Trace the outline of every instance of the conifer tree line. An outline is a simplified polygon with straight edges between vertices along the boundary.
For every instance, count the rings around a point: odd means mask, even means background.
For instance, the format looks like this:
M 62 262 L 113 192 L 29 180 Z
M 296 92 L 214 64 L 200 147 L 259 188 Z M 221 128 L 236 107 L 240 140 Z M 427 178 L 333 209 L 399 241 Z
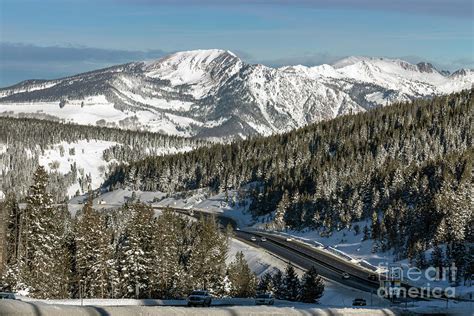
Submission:
M 257 292 L 264 293 L 272 293 L 277 298 L 292 301 L 300 301 L 306 303 L 315 303 L 321 298 L 324 292 L 324 282 L 314 266 L 305 272 L 301 279 L 298 276 L 294 267 L 290 264 L 288 264 L 284 273 L 278 269 L 273 273 L 265 273 L 260 279 L 257 288 Z
M 137 160 L 149 155 L 158 155 L 170 151 L 196 148 L 207 145 L 206 141 L 185 138 L 154 133 L 93 126 L 83 126 L 36 119 L 0 117 L 0 189 L 4 192 L 13 191 L 19 199 L 23 199 L 27 194 L 28 186 L 31 182 L 33 173 L 39 165 L 39 158 L 45 151 L 62 142 L 73 143 L 82 140 L 92 141 L 94 140 L 115 142 L 118 144 L 105 150 L 102 154 L 106 162 L 112 161 L 127 162 Z M 78 182 L 86 194 L 91 175 L 86 174 L 73 163 L 70 172 L 64 175 L 52 169 L 49 180 L 52 195 L 55 200 L 62 200 L 66 198 L 66 188 Z M 62 156 L 64 150 L 60 147 Z
M 468 258 L 468 245 L 474 241 L 474 202 L 473 173 L 474 151 L 472 136 L 474 132 L 474 120 L 473 89 L 458 93 L 393 105 L 354 115 L 349 115 L 305 127 L 288 133 L 205 147 L 190 152 L 161 157 L 148 157 L 134 163 L 117 167 L 106 184 L 113 189 L 123 186 L 138 188 L 144 190 L 169 192 L 207 187 L 221 192 L 254 182 L 258 184 L 251 193 L 252 203 L 250 209 L 254 216 L 271 215 L 270 228 L 317 229 L 324 235 L 330 235 L 333 231 L 345 228 L 353 230 L 355 234 L 364 233 L 361 237 L 374 240 L 374 251 L 393 251 L 399 259 L 407 257 L 415 261 L 423 261 L 420 252 L 441 243 L 449 245 L 443 260 L 462 262 L 461 271 L 472 271 L 472 261 L 457 258 Z
M 0 271 L 0 290 L 25 291 L 32 297 L 47 299 L 62 298 L 182 298 L 195 289 L 208 289 L 214 296 L 253 297 L 258 293 L 273 293 L 277 298 L 314 303 L 323 295 L 324 284 L 314 267 L 306 272 L 300 281 L 293 266 L 289 264 L 284 275 L 280 270 L 273 274 L 267 273 L 259 280 L 247 263 L 242 252 L 238 252 L 234 260 L 227 266 L 228 246 L 232 231 L 221 232 L 214 218 L 208 217 L 195 221 L 166 209 L 157 217 L 153 208 L 141 203 L 127 204 L 120 209 L 106 212 L 93 209 L 92 198 L 85 204 L 79 215 L 72 219 L 66 209 L 55 204 L 47 188 L 48 175 L 41 165 L 34 174 L 33 183 L 26 198 L 26 208 L 20 208 L 14 194 L 10 192 L 5 201 L 0 204 L 0 214 L 5 221 L 0 242 L 3 258 Z
M 76 298 L 80 297 L 99 298 L 172 298 L 185 296 L 193 289 L 207 289 L 215 295 L 228 295 L 239 282 L 238 272 L 243 269 L 239 265 L 247 263 L 240 261 L 227 266 L 228 244 L 230 235 L 221 232 L 215 220 L 210 217 L 194 221 L 165 209 L 159 217 L 152 208 L 142 203 L 127 204 L 117 211 L 101 212 L 92 209 L 92 198 L 84 206 L 80 214 L 72 218 L 66 209 L 55 204 L 47 188 L 48 175 L 43 167 L 39 167 L 33 176 L 34 184 L 30 187 L 26 200 L 26 208 L 20 208 L 14 194 L 10 192 L 0 207 L 1 213 L 6 222 L 1 241 L 4 251 L 0 289 L 13 291 L 26 290 L 31 296 L 39 298 Z M 247 270 L 249 279 L 253 277 L 251 270 Z

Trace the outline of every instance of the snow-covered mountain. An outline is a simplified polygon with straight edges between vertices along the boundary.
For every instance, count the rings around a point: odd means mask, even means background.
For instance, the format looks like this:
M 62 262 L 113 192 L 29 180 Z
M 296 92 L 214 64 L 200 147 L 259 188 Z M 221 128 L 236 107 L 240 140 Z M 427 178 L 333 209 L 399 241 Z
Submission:
M 0 90 L 0 115 L 26 116 L 87 124 L 103 125 L 163 132 L 167 134 L 195 137 L 243 137 L 255 134 L 267 135 L 272 133 L 286 131 L 322 120 L 334 118 L 339 115 L 359 112 L 396 101 L 406 101 L 414 98 L 431 96 L 471 88 L 474 78 L 474 70 L 461 69 L 450 75 L 439 71 L 428 63 L 411 64 L 405 61 L 381 58 L 351 57 L 339 61 L 332 65 L 322 65 L 313 67 L 295 66 L 272 68 L 257 64 L 247 64 L 231 52 L 222 50 L 197 50 L 176 53 L 154 61 L 129 63 L 56 80 L 29 80 Z

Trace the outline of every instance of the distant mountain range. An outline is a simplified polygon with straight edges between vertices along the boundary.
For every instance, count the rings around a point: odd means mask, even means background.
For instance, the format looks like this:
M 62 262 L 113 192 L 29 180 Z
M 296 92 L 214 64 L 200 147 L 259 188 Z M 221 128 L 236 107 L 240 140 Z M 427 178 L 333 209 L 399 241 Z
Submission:
M 154 131 L 189 137 L 223 138 L 244 137 L 257 134 L 264 135 L 291 130 L 311 123 L 333 118 L 339 115 L 364 111 L 398 101 L 406 101 L 416 98 L 425 98 L 470 88 L 474 81 L 474 70 L 461 69 L 451 74 L 444 71 L 439 71 L 429 63 L 412 64 L 402 60 L 381 58 L 349 57 L 330 65 L 322 65 L 313 67 L 295 66 L 272 68 L 263 65 L 245 63 L 231 52 L 222 50 L 196 50 L 176 53 L 157 60 L 124 64 L 55 80 L 27 80 L 12 86 L 0 89 L 0 115 L 23 116 L 87 124 Z

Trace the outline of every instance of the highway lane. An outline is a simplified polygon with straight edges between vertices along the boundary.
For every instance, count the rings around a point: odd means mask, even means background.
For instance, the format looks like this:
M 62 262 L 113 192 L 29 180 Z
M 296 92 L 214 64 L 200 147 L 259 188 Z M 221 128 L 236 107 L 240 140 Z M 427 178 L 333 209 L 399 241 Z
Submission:
M 235 237 L 242 240 L 249 241 L 252 236 L 256 237 L 258 241 L 252 242 L 255 247 L 259 247 L 268 251 L 288 262 L 306 270 L 313 266 L 317 269 L 319 274 L 327 279 L 332 280 L 350 287 L 367 292 L 371 292 L 375 293 L 378 287 L 377 283 L 366 282 L 361 280 L 350 277 L 349 279 L 344 279 L 342 275 L 346 271 L 326 265 L 312 256 L 294 249 L 290 246 L 288 247 L 267 237 L 267 241 L 262 242 L 260 239 L 262 235 L 243 231 L 235 231 Z

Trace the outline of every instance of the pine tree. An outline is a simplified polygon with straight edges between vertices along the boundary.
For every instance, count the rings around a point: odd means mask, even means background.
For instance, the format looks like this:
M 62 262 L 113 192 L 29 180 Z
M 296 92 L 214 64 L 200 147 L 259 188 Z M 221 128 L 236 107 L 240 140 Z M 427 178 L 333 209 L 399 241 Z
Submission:
M 284 297 L 284 282 L 283 278 L 284 276 L 282 271 L 278 269 L 273 275 L 272 278 L 272 287 L 276 298 L 283 299 Z
M 34 183 L 31 187 L 27 200 L 27 204 L 22 221 L 21 238 L 19 250 L 19 268 L 20 282 L 29 289 L 31 295 L 40 298 L 57 298 L 64 297 L 65 293 L 64 284 L 68 283 L 64 267 L 64 261 L 66 250 L 62 242 L 66 218 L 62 213 L 61 209 L 53 206 L 51 195 L 46 191 L 48 176 L 44 168 L 40 165 L 34 175 Z
M 188 220 L 170 210 L 165 210 L 157 220 L 156 225 L 156 232 L 154 241 L 155 245 L 153 259 L 153 264 L 154 270 L 152 274 L 154 289 L 159 297 L 167 298 L 172 297 L 178 297 L 184 295 L 190 290 L 188 276 L 185 270 L 185 265 L 189 251 L 186 238 L 190 227 Z
M 302 281 L 300 297 L 300 301 L 307 303 L 314 303 L 318 301 L 322 297 L 324 290 L 324 283 L 322 279 L 317 272 L 316 268 L 313 265 L 303 276 Z
M 453 242 L 450 246 L 451 250 L 449 254 L 449 259 L 455 264 L 457 271 L 456 270 L 455 281 L 459 283 L 464 274 L 466 269 L 469 262 L 469 254 L 467 248 L 465 244 L 461 242 Z
M 121 296 L 126 297 L 137 297 L 139 298 L 148 297 L 150 292 L 150 276 L 152 272 L 153 236 L 155 229 L 154 215 L 153 211 L 150 207 L 140 203 L 125 206 L 131 213 L 131 218 L 126 226 L 122 236 L 120 237 L 116 262 L 119 274 L 119 282 Z
M 4 206 L 8 212 L 7 231 L 6 237 L 8 246 L 7 253 L 7 262 L 16 261 L 18 253 L 20 230 L 21 211 L 16 198 L 15 194 L 11 192 L 7 194 L 4 204 Z
M 83 208 L 81 217 L 77 221 L 75 234 L 76 238 L 76 258 L 77 280 L 83 288 L 83 297 L 100 298 L 110 297 L 109 293 L 112 287 L 112 270 L 114 265 L 112 259 L 113 249 L 110 243 L 111 239 L 111 233 L 106 223 L 106 219 L 97 212 L 92 207 L 93 202 L 91 193 L 87 202 Z
M 423 250 L 418 250 L 415 254 L 415 264 L 418 268 L 422 269 L 426 269 L 428 265 L 425 254 Z
M 379 216 L 377 211 L 374 211 L 372 214 L 371 233 L 372 240 L 373 239 L 378 239 L 380 236 L 380 223 Z
M 257 289 L 257 292 L 262 293 L 270 293 L 274 294 L 275 293 L 275 289 L 273 288 L 272 279 L 272 275 L 268 272 L 267 272 L 260 278 Z
M 283 297 L 287 300 L 292 301 L 297 301 L 300 290 L 300 282 L 297 274 L 294 268 L 291 264 L 288 264 L 286 268 L 284 279 L 283 283 L 284 289 Z
M 21 211 L 20 209 L 14 193 L 11 192 L 7 194 L 4 202 L 0 204 L 0 235 L 1 233 L 0 242 L 0 277 L 2 274 L 4 267 L 12 267 L 17 264 L 20 235 L 20 219 Z M 12 279 L 8 283 L 10 287 L 11 285 L 17 282 Z
M 441 270 L 444 265 L 444 261 L 443 250 L 437 245 L 435 245 L 431 254 L 431 265 L 436 268 L 440 270 Z
M 228 271 L 229 279 L 232 285 L 231 293 L 233 297 L 254 297 L 256 290 L 257 280 L 255 274 L 251 270 L 247 263 L 243 254 L 240 250 L 236 255 L 235 260 L 229 265 Z
M 286 191 L 285 191 L 276 209 L 274 220 L 274 225 L 275 229 L 279 230 L 283 230 L 286 226 L 285 217 L 286 216 L 286 212 L 290 203 L 289 198 L 288 192 Z
M 363 238 L 362 240 L 364 241 L 370 239 L 370 233 L 368 228 L 366 224 L 363 229 Z
M 227 237 L 219 231 L 218 225 L 213 217 L 206 218 L 202 217 L 199 221 L 194 232 L 194 241 L 193 248 L 190 254 L 188 269 L 191 279 L 190 281 L 194 288 L 208 289 L 212 293 L 219 293 L 222 289 L 223 278 L 225 277 L 226 267 L 225 261 L 227 256 L 228 242 Z

